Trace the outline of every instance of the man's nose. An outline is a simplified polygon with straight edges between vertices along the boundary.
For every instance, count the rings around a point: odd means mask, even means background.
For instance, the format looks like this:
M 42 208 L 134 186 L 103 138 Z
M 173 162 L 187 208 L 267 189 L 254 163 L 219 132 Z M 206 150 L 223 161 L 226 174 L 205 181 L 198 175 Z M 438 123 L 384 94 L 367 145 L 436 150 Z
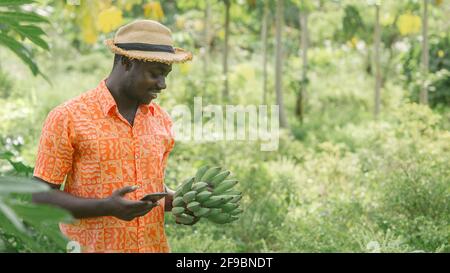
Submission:
M 157 81 L 157 85 L 160 90 L 165 89 L 166 87 L 165 81 L 165 77 L 161 76 L 159 76 Z

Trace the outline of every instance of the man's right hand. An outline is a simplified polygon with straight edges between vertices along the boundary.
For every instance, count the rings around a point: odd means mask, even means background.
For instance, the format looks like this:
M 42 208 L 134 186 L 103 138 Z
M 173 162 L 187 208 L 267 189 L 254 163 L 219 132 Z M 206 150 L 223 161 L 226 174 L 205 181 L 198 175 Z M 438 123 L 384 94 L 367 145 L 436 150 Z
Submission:
M 123 198 L 126 194 L 134 191 L 138 188 L 135 186 L 128 186 L 117 190 L 113 192 L 113 194 L 106 199 L 107 207 L 110 215 L 125 221 L 130 221 L 137 217 L 143 216 L 149 212 L 155 207 L 159 205 L 159 202 L 154 203 L 150 201 L 133 201 Z

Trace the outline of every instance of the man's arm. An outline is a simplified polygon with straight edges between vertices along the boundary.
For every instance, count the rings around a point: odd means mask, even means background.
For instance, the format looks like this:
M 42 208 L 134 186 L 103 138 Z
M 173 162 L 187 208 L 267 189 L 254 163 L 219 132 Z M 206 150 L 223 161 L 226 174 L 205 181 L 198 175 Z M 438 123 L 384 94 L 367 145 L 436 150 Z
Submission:
M 39 178 L 35 177 L 38 181 L 48 184 L 53 189 L 46 192 L 36 193 L 32 195 L 33 203 L 53 205 L 67 210 L 76 218 L 87 218 L 105 216 L 114 216 L 123 220 L 130 221 L 133 219 L 144 215 L 151 211 L 151 209 L 159 204 L 145 201 L 133 201 L 122 198 L 127 194 L 134 191 L 138 188 L 129 186 L 116 190 L 111 196 L 102 199 L 90 198 L 81 198 L 59 190 L 60 185 L 53 184 Z

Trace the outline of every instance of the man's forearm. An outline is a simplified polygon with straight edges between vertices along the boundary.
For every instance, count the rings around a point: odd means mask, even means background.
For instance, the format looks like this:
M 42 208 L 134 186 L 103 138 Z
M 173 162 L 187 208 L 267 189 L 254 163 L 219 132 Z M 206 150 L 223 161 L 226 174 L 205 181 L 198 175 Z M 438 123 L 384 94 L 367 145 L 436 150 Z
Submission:
M 87 218 L 105 216 L 110 216 L 109 211 L 107 207 L 106 199 L 85 198 L 77 197 L 68 193 L 58 190 L 51 190 L 46 192 L 36 193 L 32 195 L 32 199 L 34 203 L 43 204 L 47 204 L 56 206 L 67 210 L 76 218 Z

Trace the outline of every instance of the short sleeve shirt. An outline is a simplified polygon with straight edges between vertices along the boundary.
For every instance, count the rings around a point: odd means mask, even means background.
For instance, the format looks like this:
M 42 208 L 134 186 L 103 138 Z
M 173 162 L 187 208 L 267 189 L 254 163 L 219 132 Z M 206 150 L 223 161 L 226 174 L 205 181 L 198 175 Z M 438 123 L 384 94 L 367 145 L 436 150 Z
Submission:
M 61 184 L 65 181 L 64 191 L 78 197 L 87 198 L 106 198 L 116 190 L 126 186 L 139 186 L 138 190 L 128 194 L 124 197 L 131 200 L 138 200 L 148 193 L 164 192 L 164 174 L 168 156 L 174 145 L 174 138 L 171 130 L 172 122 L 169 115 L 157 104 L 139 105 L 132 127 L 119 112 L 115 101 L 103 80 L 95 89 L 86 92 L 52 110 L 45 121 L 39 143 L 34 175 L 50 183 Z M 111 216 L 78 219 L 71 223 L 60 223 L 60 229 L 70 240 L 77 241 L 81 246 L 83 252 L 170 252 L 164 229 L 164 198 L 160 204 L 143 217 L 138 217 L 128 222 Z

